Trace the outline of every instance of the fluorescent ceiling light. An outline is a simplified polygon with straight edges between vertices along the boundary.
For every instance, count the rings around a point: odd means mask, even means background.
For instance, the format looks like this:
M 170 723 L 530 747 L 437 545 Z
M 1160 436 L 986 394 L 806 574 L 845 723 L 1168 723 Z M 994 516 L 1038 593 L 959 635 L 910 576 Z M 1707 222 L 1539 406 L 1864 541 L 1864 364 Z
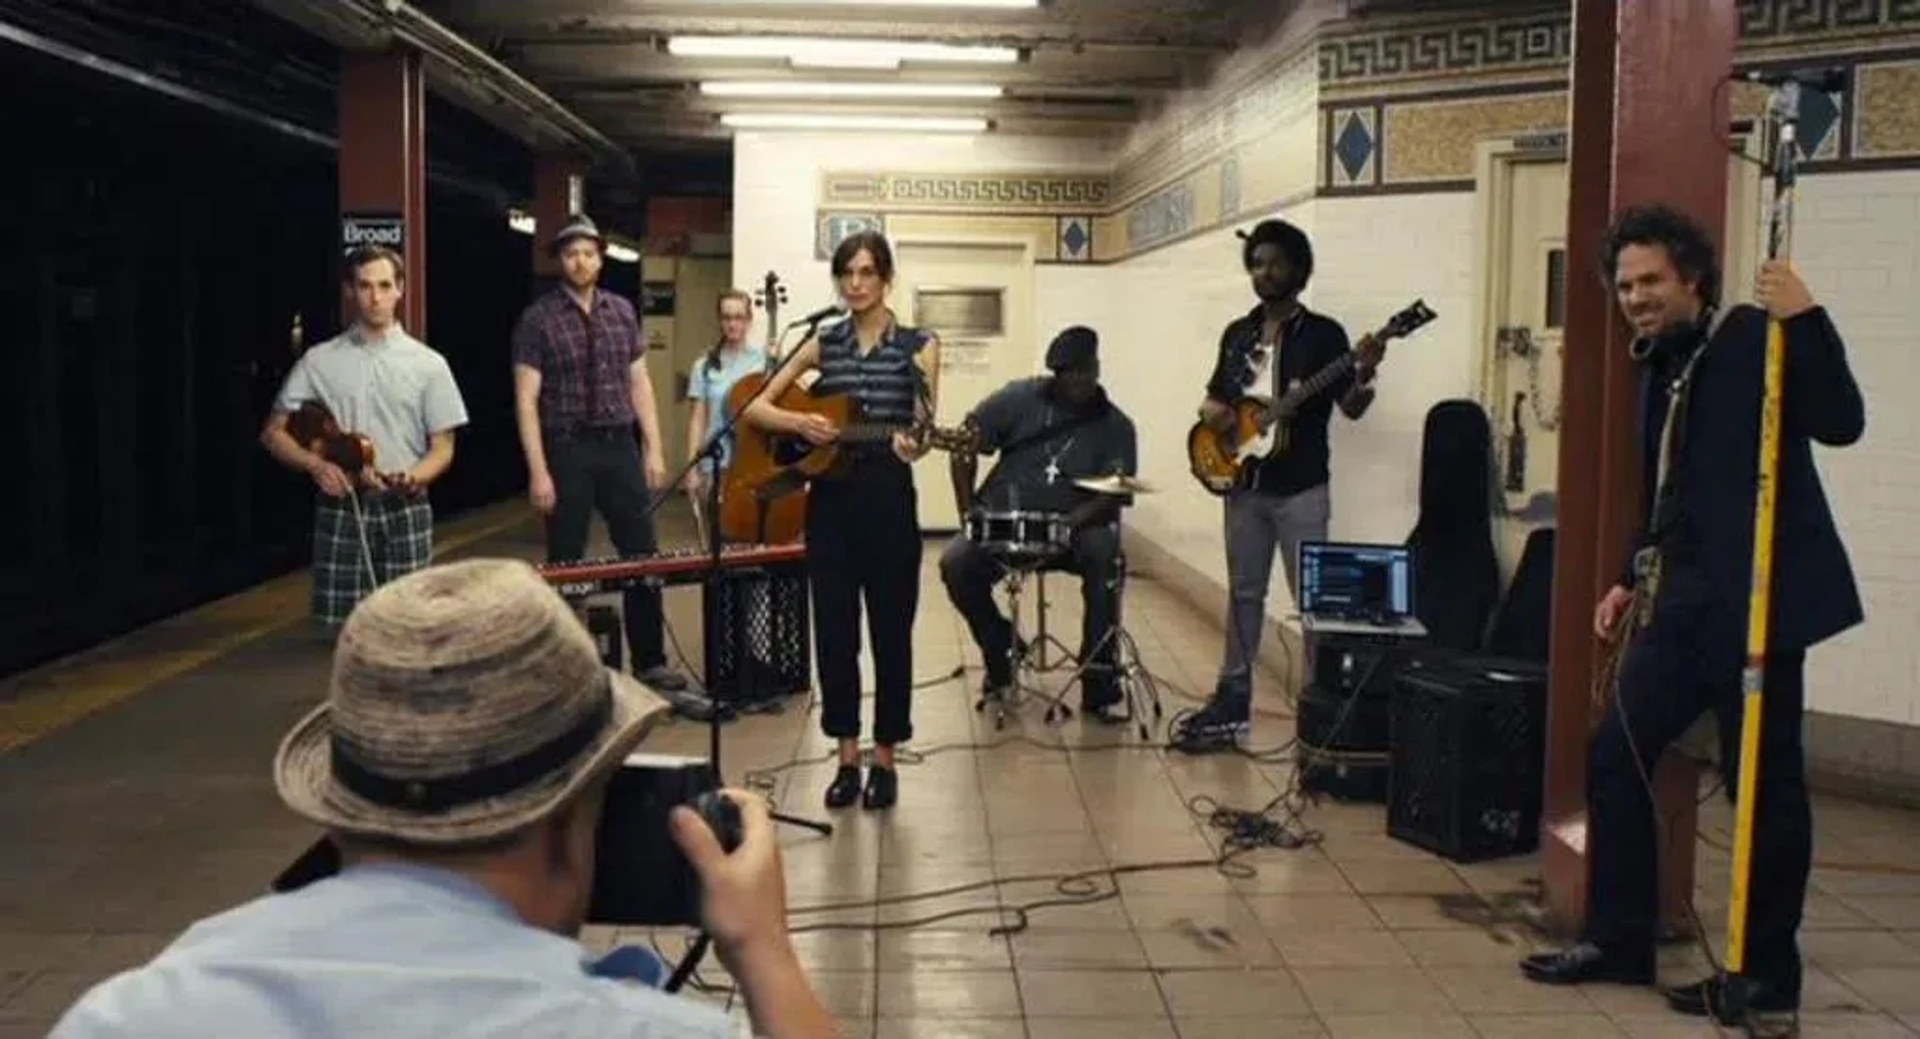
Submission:
M 634 263 L 640 259 L 640 254 L 632 248 L 617 242 L 609 242 L 606 252 L 607 257 L 618 262 Z
M 530 236 L 536 233 L 536 222 L 534 217 L 520 209 L 509 209 L 508 224 L 513 231 Z
M 841 38 L 741 36 L 678 36 L 668 39 L 668 53 L 686 57 L 785 59 L 796 67 L 890 69 L 904 61 L 925 62 L 1010 64 L 1019 61 L 1018 50 L 1010 47 L 952 45 L 923 42 Z
M 787 3 L 811 6 L 925 7 L 1024 9 L 1040 7 L 1040 0 L 738 0 L 738 2 L 759 6 L 781 3 Z
M 976 117 L 934 117 L 804 113 L 726 113 L 720 117 L 722 124 L 735 129 L 876 131 L 885 132 L 981 133 L 989 128 L 988 120 Z
M 896 82 L 854 82 L 773 80 L 769 81 L 717 81 L 700 83 L 700 91 L 708 96 L 746 98 L 789 98 L 826 100 L 849 99 L 988 99 L 1001 97 L 1005 91 L 999 85 Z

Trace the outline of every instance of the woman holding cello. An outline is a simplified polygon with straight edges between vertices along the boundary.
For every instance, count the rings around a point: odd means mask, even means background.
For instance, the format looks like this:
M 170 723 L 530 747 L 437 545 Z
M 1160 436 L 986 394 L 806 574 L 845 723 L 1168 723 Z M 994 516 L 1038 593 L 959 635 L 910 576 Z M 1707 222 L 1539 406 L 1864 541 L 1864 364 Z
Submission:
M 753 320 L 753 304 L 748 292 L 728 288 L 717 298 L 720 337 L 690 372 L 688 395 L 691 404 L 687 440 L 688 460 L 691 464 L 709 440 L 729 420 L 727 398 L 737 383 L 747 375 L 763 372 L 768 365 L 765 348 L 748 342 Z M 723 480 L 733 447 L 731 435 L 721 446 L 720 464 L 716 467 L 713 458 L 702 459 L 687 474 L 683 486 L 698 511 L 709 501 L 708 480 Z M 705 516 L 702 523 L 719 523 L 718 516 Z

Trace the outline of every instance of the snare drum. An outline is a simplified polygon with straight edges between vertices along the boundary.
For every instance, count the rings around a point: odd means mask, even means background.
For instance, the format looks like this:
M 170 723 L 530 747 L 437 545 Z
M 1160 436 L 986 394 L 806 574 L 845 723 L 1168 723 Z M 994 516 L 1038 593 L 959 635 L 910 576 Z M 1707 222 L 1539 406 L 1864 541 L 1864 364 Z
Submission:
M 1043 559 L 1062 554 L 1070 547 L 1071 532 L 1061 513 L 1022 510 L 977 510 L 966 517 L 966 531 L 969 541 L 988 553 L 1003 557 L 1025 559 Z

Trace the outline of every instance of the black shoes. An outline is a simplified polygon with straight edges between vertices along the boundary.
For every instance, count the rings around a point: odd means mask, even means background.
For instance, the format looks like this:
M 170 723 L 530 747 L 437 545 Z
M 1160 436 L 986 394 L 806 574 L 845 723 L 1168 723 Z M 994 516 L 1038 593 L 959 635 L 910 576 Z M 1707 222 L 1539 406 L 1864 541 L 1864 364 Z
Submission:
M 861 794 L 861 771 L 857 765 L 841 765 L 825 794 L 825 804 L 828 809 L 838 809 L 850 806 Z
M 1798 992 L 1750 978 L 1717 974 L 1690 984 L 1664 990 L 1662 994 L 1670 1008 L 1679 1013 L 1696 1017 L 1711 1017 L 1721 1025 L 1744 1025 L 1751 1015 L 1793 1014 L 1799 1009 Z
M 1582 941 L 1557 951 L 1529 956 L 1521 961 L 1521 970 L 1528 979 L 1544 984 L 1563 985 L 1590 983 L 1607 983 L 1649 985 L 1655 980 L 1655 962 L 1650 950 L 1644 954 L 1633 954 L 1607 949 L 1590 941 Z
M 874 766 L 868 770 L 863 790 L 861 771 L 858 765 L 841 765 L 825 793 L 825 804 L 828 809 L 839 809 L 848 807 L 859 799 L 864 809 L 879 810 L 890 808 L 898 801 L 898 779 L 896 770 L 892 767 Z
M 1169 731 L 1169 749 L 1195 755 L 1204 755 L 1237 749 L 1239 741 L 1250 732 L 1251 705 L 1249 696 L 1217 692 L 1213 698 L 1199 710 L 1184 717 L 1176 717 Z

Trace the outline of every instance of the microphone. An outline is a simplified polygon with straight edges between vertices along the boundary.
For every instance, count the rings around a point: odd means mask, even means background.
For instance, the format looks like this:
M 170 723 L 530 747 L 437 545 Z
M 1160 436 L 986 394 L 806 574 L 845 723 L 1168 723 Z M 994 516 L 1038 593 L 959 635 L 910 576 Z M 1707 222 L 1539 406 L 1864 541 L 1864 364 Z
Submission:
M 833 304 L 819 309 L 805 316 L 790 323 L 787 328 L 791 329 L 803 326 L 816 326 L 832 317 L 844 315 L 846 311 L 839 304 Z
M 1792 83 L 1806 89 L 1830 93 L 1845 90 L 1849 70 L 1844 67 L 1756 70 L 1736 74 L 1731 78 L 1777 87 Z

